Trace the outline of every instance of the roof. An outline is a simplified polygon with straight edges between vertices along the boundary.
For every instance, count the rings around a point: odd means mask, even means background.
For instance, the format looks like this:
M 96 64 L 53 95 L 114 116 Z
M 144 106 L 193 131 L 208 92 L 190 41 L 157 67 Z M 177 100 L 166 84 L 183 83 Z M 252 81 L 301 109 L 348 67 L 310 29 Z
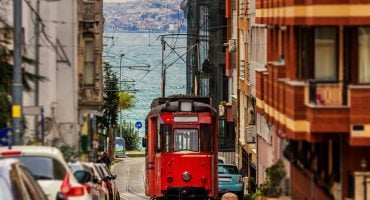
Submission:
M 55 147 L 47 146 L 12 146 L 11 150 L 10 148 L 9 150 L 8 147 L 0 147 L 0 152 L 16 150 L 20 150 L 24 156 L 29 154 L 37 156 L 37 155 L 51 157 L 59 159 L 64 158 L 60 150 Z M 1 154 L 0 156 L 1 158 Z

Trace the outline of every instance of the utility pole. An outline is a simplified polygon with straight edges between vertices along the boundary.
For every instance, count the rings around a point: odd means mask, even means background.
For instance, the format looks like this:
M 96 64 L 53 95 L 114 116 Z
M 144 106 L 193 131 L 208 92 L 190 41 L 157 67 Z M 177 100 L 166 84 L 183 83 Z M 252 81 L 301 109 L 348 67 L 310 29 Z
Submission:
M 165 43 L 163 37 L 161 38 L 162 50 L 162 78 L 161 91 L 161 95 L 164 99 L 165 95 L 165 84 L 166 76 L 165 78 L 166 74 L 166 66 L 164 64 L 164 59 Z
M 40 12 L 40 0 L 37 0 L 36 5 L 36 9 L 35 20 L 36 20 L 34 29 L 35 33 L 35 61 L 36 59 L 35 68 L 35 75 L 39 76 L 40 58 L 40 16 L 39 18 Z M 35 80 L 35 85 L 34 102 L 35 106 L 39 106 L 39 79 Z M 39 116 L 35 115 L 34 122 L 34 126 L 36 139 L 38 139 L 37 128 L 38 121 L 38 117 Z
M 12 98 L 12 119 L 13 117 L 12 124 L 12 132 L 9 136 L 10 139 L 9 144 L 19 144 L 21 127 L 22 111 L 22 91 L 23 87 L 22 82 L 22 69 L 21 62 L 22 64 L 21 56 L 22 34 L 22 0 L 14 0 L 13 8 L 14 8 L 13 18 L 14 20 L 14 55 L 13 53 L 14 61 L 13 75 Z

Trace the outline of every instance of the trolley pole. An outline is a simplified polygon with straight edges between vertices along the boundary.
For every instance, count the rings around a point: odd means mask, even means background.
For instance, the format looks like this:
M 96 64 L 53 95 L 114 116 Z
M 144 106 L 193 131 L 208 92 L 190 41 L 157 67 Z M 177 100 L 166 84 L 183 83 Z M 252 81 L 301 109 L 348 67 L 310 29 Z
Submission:
M 12 91 L 12 131 L 12 132 L 9 136 L 10 141 L 8 142 L 11 144 L 18 144 L 20 137 L 21 122 L 22 116 L 22 91 L 23 87 L 22 83 L 21 52 L 22 32 L 21 27 L 22 29 L 22 0 L 14 0 L 13 8 L 14 8 L 13 18 L 14 20 L 14 55 L 13 53 L 14 61 Z

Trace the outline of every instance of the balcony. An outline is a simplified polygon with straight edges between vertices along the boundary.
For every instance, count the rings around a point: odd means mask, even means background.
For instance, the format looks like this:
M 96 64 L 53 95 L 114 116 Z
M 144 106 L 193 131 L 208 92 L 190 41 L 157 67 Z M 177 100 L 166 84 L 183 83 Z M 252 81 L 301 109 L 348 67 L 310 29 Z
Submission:
M 285 66 L 274 63 L 269 63 L 267 70 L 260 70 L 256 71 L 256 111 L 268 121 L 276 126 L 280 136 L 282 134 L 292 139 L 307 140 L 313 142 L 322 140 L 326 134 L 350 134 L 349 143 L 354 146 L 370 146 L 370 86 L 347 85 L 340 82 L 331 82 L 305 81 L 289 80 L 285 78 Z
M 350 144 L 354 146 L 369 146 L 370 142 L 370 85 L 364 86 L 360 86 L 350 85 L 349 88 L 349 95 L 348 93 L 350 108 L 350 117 L 349 121 L 350 125 Z

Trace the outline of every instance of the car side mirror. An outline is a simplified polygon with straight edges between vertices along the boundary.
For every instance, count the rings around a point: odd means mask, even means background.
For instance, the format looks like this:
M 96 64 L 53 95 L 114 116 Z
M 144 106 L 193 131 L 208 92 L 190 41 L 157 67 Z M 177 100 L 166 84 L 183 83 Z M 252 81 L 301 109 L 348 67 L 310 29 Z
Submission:
M 106 176 L 105 180 L 106 179 L 108 181 L 112 180 L 112 177 L 110 176 Z
M 114 180 L 118 177 L 114 174 L 112 176 L 113 181 Z
M 93 176 L 93 179 L 92 180 L 94 184 L 98 184 L 99 182 L 99 180 L 97 176 Z
M 92 179 L 92 177 L 91 173 L 87 172 L 89 171 L 82 170 L 78 170 L 74 172 L 74 176 L 75 176 L 79 183 L 84 184 L 88 182 Z

